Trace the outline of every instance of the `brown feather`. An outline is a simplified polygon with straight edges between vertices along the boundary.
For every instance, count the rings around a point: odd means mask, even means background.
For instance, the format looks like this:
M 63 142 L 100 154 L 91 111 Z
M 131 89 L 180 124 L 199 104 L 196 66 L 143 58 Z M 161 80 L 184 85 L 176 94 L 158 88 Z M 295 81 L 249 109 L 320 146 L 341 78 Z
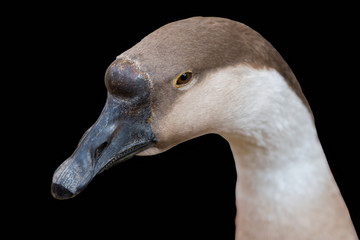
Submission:
M 303 102 L 311 113 L 310 107 L 295 76 L 289 66 L 271 44 L 258 33 L 242 23 L 223 18 L 209 17 L 194 17 L 191 18 L 167 24 L 147 36 L 140 42 L 120 56 L 126 56 L 133 60 L 141 62 L 142 70 L 149 74 L 152 79 L 156 79 L 155 84 L 164 82 L 160 80 L 171 80 L 179 74 L 190 69 L 196 74 L 202 73 L 224 67 L 244 63 L 250 65 L 255 68 L 274 68 L 282 75 L 292 89 Z

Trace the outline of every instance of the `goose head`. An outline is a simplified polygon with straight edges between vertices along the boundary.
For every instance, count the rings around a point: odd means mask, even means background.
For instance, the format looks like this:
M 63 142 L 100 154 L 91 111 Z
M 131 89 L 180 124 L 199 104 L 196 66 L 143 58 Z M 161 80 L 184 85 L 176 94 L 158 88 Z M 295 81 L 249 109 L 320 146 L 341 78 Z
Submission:
M 251 69 L 273 69 L 286 80 L 286 83 L 306 105 L 306 101 L 296 80 L 289 67 L 274 48 L 255 31 L 241 23 L 226 19 L 196 17 L 167 24 L 147 36 L 137 44 L 117 57 L 115 61 L 109 66 L 105 74 L 105 83 L 108 93 L 106 104 L 98 120 L 84 135 L 75 151 L 54 173 L 52 187 L 52 195 L 60 200 L 73 197 L 82 191 L 89 182 L 99 173 L 117 163 L 136 155 L 152 155 L 160 153 L 187 140 L 209 133 L 215 133 L 225 136 L 230 136 L 233 130 L 229 127 L 236 121 L 238 135 L 246 137 L 249 133 L 248 129 L 256 128 L 258 113 L 269 105 L 265 104 L 272 98 L 266 91 L 257 91 L 259 83 L 251 77 Z

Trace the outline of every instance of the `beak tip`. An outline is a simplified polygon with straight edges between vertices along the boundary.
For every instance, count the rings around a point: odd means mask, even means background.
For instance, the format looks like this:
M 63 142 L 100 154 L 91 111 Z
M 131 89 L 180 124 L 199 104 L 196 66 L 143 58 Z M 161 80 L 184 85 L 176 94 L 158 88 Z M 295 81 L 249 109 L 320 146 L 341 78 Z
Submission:
M 71 198 L 75 196 L 75 194 L 74 194 L 70 191 L 61 185 L 60 184 L 52 183 L 51 188 L 51 192 L 54 198 L 61 200 L 63 200 Z

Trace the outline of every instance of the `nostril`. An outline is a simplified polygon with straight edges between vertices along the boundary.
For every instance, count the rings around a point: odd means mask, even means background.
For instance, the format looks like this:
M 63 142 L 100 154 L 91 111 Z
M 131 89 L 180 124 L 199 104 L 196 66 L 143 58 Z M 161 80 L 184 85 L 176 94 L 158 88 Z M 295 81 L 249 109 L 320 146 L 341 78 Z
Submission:
M 108 142 L 105 142 L 101 144 L 95 151 L 94 158 L 96 159 L 100 156 L 102 152 L 106 147 L 108 144 Z

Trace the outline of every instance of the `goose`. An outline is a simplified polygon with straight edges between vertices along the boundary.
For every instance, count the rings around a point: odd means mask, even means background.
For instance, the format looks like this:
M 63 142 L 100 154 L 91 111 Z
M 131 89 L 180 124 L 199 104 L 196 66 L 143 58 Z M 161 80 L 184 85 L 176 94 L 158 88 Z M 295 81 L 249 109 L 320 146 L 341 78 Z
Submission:
M 167 24 L 151 33 L 134 46 L 121 54 L 110 64 L 105 74 L 105 83 L 108 93 L 106 103 L 98 120 L 85 133 L 73 154 L 57 168 L 53 176 L 51 187 L 52 195 L 58 199 L 72 198 L 81 192 L 97 174 L 135 155 L 148 156 L 161 153 L 185 141 L 210 133 L 218 134 L 228 141 L 234 158 L 237 175 L 235 194 L 236 198 L 235 239 L 343 239 L 358 239 L 347 208 L 330 170 L 317 134 L 311 109 L 291 69 L 274 47 L 258 33 L 242 23 L 228 19 L 213 17 L 194 17 Z

